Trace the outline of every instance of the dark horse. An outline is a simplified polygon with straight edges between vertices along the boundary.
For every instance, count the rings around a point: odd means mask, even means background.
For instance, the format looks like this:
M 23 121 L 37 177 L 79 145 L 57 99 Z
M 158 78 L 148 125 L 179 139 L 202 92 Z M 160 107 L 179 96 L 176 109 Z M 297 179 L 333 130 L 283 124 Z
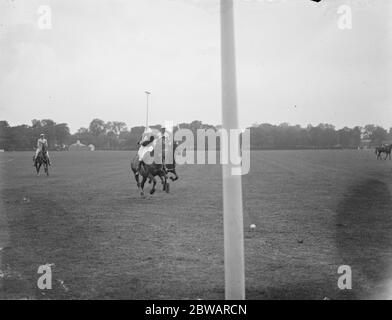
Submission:
M 162 163 L 154 163 L 148 164 L 144 162 L 140 163 L 139 156 L 137 153 L 133 159 L 132 158 L 131 165 L 131 169 L 133 172 L 137 185 L 141 190 L 141 196 L 144 196 L 144 187 L 145 183 L 149 178 L 149 183 L 153 182 L 153 186 L 151 190 L 150 189 L 150 194 L 155 193 L 156 189 L 156 184 L 157 182 L 155 178 L 157 175 L 161 180 L 164 191 L 169 192 L 169 185 L 167 182 L 167 173 Z M 142 145 L 146 147 L 149 144 L 153 142 L 154 138 L 150 136 L 150 141 L 145 141 Z M 155 149 L 150 154 L 150 156 L 154 157 Z M 139 179 L 140 175 L 142 178 L 142 182 L 140 183 Z
M 170 161 L 163 166 L 163 164 L 151 163 L 153 164 L 147 164 L 143 162 L 140 167 L 140 171 L 138 170 L 139 166 L 139 156 L 137 155 L 131 160 L 131 169 L 134 175 L 138 188 L 141 188 L 141 195 L 144 196 L 144 187 L 145 183 L 149 178 L 149 183 L 153 182 L 153 186 L 149 194 L 154 194 L 156 185 L 157 182 L 155 178 L 157 176 L 160 178 L 163 186 L 163 191 L 169 192 L 170 185 L 167 181 L 169 172 L 175 176 L 170 178 L 173 182 L 179 179 L 178 175 L 176 171 L 176 165 L 175 160 L 173 155 L 173 161 Z M 162 159 L 165 163 L 165 152 L 162 152 Z M 173 147 L 172 154 L 174 154 L 174 151 L 177 146 L 176 142 Z M 142 176 L 143 178 L 141 183 L 139 177 Z M 163 151 L 166 147 L 163 142 Z
M 132 158 L 131 165 L 131 169 L 133 172 L 137 185 L 141 190 L 141 196 L 144 196 L 144 186 L 148 178 L 149 179 L 149 183 L 153 182 L 153 186 L 151 190 L 150 189 L 150 194 L 155 194 L 157 181 L 155 177 L 158 176 L 161 180 L 163 187 L 163 191 L 169 192 L 169 184 L 167 181 L 167 175 L 164 169 L 163 164 L 156 164 L 155 162 L 151 164 L 147 164 L 143 162 L 140 167 L 140 171 L 138 170 L 139 166 L 139 157 L 137 153 L 133 159 Z M 140 183 L 139 177 L 142 176 L 142 180 Z
M 383 146 L 375 148 L 375 154 L 377 155 L 377 159 L 383 160 L 382 159 L 381 155 L 384 153 L 385 153 L 385 157 L 384 160 L 387 160 L 388 156 L 391 161 L 391 157 L 392 145 L 383 145 Z
M 35 160 L 35 166 L 37 174 L 38 176 L 42 165 L 44 166 L 44 170 L 47 176 L 49 176 L 49 160 L 47 156 L 47 151 L 45 146 L 43 146 L 41 151 L 38 154 L 38 155 Z

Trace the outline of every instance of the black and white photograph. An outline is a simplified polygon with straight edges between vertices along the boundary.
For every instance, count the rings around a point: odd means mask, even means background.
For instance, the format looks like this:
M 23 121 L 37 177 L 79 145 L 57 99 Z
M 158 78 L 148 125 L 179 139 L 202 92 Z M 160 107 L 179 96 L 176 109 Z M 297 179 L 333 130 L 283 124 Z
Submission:
M 143 301 L 142 314 L 149 319 L 159 318 L 247 316 L 251 312 L 249 303 L 255 300 L 392 300 L 392 2 L 388 0 L 0 0 L 0 300 L 112 300 Z

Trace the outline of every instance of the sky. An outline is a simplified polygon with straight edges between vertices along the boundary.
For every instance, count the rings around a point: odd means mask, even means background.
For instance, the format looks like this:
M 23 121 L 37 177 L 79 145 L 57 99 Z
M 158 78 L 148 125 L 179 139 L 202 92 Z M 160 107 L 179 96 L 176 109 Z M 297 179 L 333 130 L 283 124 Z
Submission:
M 30 124 L 32 119 L 52 119 L 58 123 L 67 122 L 73 132 L 88 125 L 92 119 L 99 118 L 108 121 L 123 121 L 130 127 L 145 124 L 146 89 L 151 92 L 149 120 L 151 124 L 163 124 L 167 119 L 176 123 L 197 120 L 216 125 L 221 123 L 220 37 L 219 1 L 213 0 L 0 0 L 0 120 L 7 120 L 11 125 Z M 375 123 L 388 128 L 392 127 L 391 68 L 391 46 L 392 14 L 390 0 L 324 0 L 319 4 L 306 0 L 235 0 L 235 20 L 239 119 L 242 128 L 257 123 L 278 124 L 284 122 L 303 125 L 325 123 L 335 124 L 337 128 Z M 352 29 L 341 30 L 338 26 L 338 7 L 346 3 L 352 8 Z M 39 8 L 45 4 L 51 9 L 51 29 L 40 29 L 42 14 Z

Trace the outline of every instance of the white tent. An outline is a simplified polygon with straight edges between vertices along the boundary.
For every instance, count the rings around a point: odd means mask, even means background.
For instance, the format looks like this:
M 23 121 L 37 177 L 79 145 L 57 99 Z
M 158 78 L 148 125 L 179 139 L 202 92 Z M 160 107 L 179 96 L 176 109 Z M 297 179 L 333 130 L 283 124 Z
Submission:
M 76 143 L 69 146 L 69 151 L 90 151 L 90 148 L 87 146 L 81 143 L 79 139 Z

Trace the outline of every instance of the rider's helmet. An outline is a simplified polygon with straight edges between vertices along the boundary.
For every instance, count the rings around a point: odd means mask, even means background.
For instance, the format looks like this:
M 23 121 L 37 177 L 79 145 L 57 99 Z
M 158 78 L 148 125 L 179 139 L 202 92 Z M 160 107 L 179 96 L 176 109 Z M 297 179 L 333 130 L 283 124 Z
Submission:
M 44 132 L 43 134 L 42 132 L 40 135 L 41 138 L 44 138 L 45 136 Z

